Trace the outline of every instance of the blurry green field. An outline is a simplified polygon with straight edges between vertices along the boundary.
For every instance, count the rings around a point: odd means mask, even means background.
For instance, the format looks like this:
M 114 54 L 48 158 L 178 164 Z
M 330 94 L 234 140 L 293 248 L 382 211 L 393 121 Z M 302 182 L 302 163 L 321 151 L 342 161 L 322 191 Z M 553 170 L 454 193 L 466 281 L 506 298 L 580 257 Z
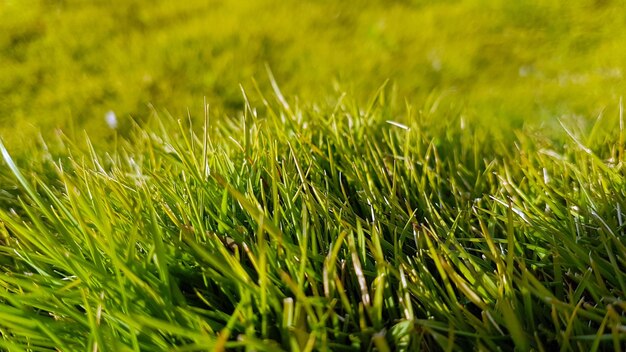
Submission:
M 158 1 L 0 0 L 0 351 L 423 351 L 619 351 L 626 343 L 626 136 L 622 97 L 626 91 L 626 14 L 624 1 L 313 1 Z M 118 117 L 115 129 L 104 119 L 111 111 Z
M 401 106 L 405 100 L 418 104 L 430 95 L 443 96 L 466 109 L 465 114 L 502 122 L 549 121 L 564 114 L 594 118 L 602 109 L 614 109 L 625 87 L 623 77 L 626 58 L 626 18 L 622 1 L 440 1 L 387 1 L 381 2 L 359 1 L 183 1 L 6 1 L 0 3 L 0 123 L 6 139 L 41 129 L 45 133 L 60 127 L 66 134 L 87 129 L 92 136 L 107 135 L 103 115 L 111 109 L 123 120 L 129 117 L 142 121 L 150 114 L 150 105 L 180 117 L 201 115 L 203 96 L 218 111 L 234 112 L 242 108 L 243 100 L 239 85 L 253 92 L 253 79 L 264 89 L 268 88 L 265 64 L 271 68 L 285 95 L 318 104 L 346 92 L 364 100 L 389 78 L 397 91 Z

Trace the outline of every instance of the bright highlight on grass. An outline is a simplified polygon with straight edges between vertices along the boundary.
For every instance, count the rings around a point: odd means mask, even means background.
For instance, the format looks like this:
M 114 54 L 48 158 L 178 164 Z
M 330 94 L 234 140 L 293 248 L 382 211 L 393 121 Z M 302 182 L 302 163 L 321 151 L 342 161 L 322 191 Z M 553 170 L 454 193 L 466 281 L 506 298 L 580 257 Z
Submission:
M 108 152 L 66 139 L 49 143 L 27 158 L 15 158 L 0 144 L 3 158 L 0 222 L 0 346 L 6 350 L 193 351 L 233 349 L 263 351 L 292 350 L 462 350 L 468 347 L 490 350 L 598 350 L 617 349 L 625 343 L 626 246 L 623 210 L 626 204 L 621 131 L 617 118 L 601 119 L 591 133 L 581 135 L 573 125 L 561 137 L 549 139 L 529 130 L 505 130 L 474 122 L 460 129 L 460 116 L 453 111 L 406 108 L 395 112 L 380 95 L 365 109 L 343 97 L 333 106 L 310 108 L 284 99 L 245 109 L 239 120 L 212 115 L 201 129 L 164 117 L 145 127 L 136 126 L 130 140 L 121 140 Z

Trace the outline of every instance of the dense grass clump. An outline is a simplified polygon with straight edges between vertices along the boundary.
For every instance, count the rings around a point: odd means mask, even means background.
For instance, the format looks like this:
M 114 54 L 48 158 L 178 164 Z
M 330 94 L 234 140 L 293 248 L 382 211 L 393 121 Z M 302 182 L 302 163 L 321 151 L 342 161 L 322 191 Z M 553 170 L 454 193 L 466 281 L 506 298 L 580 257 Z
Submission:
M 217 349 L 275 350 L 461 350 L 469 348 L 488 350 L 607 350 L 625 345 L 626 274 L 624 136 L 622 115 L 601 117 L 592 127 L 577 126 L 575 121 L 562 121 L 562 132 L 551 136 L 536 130 L 488 126 L 451 108 L 406 105 L 402 110 L 391 103 L 383 89 L 370 103 L 361 106 L 342 96 L 331 104 L 308 105 L 286 100 L 277 90 L 277 99 L 258 98 L 266 105 L 246 106 L 237 118 L 206 113 L 204 126 L 191 126 L 185 121 L 157 117 L 145 127 L 134 126 L 130 138 L 116 140 L 108 150 L 62 137 L 48 141 L 24 157 L 15 158 L 2 146 L 0 203 L 0 346 L 7 350 L 189 351 Z
M 626 18 L 621 0 L 542 1 L 474 0 L 297 1 L 291 0 L 218 1 L 120 0 L 0 0 L 0 283 L 0 351 L 159 351 L 244 350 L 249 351 L 390 350 L 618 350 L 626 345 L 625 139 L 622 97 L 626 89 Z

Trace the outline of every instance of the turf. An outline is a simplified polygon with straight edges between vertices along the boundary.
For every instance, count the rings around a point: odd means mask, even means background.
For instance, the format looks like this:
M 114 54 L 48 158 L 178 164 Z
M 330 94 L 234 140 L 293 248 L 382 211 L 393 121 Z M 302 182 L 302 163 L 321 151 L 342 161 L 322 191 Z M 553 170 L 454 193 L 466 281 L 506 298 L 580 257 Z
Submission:
M 471 2 L 361 4 L 244 2 L 233 4 L 190 2 L 182 4 L 47 2 L 41 1 L 19 16 L 11 13 L 26 6 L 0 2 L 7 38 L 30 22 L 42 31 L 26 42 L 8 42 L 4 50 L 25 50 L 15 65 L 61 76 L 68 60 L 101 67 L 88 74 L 95 90 L 115 86 L 115 94 L 93 101 L 91 90 L 73 86 L 68 78 L 9 86 L 12 93 L 3 108 L 3 119 L 21 119 L 17 126 L 4 126 L 0 174 L 0 351 L 174 351 L 449 350 L 618 350 L 626 344 L 625 136 L 620 74 L 620 33 L 610 31 L 623 21 L 618 2 L 520 4 Z M 73 51 L 58 45 L 77 21 L 112 21 L 95 16 L 100 11 L 126 16 L 129 22 L 75 34 L 76 42 L 112 54 L 125 39 L 138 46 L 115 60 L 72 55 Z M 228 93 L 202 80 L 202 43 L 211 57 L 242 68 L 243 74 L 212 66 L 205 74 L 233 73 L 216 80 Z M 168 88 L 162 91 L 148 91 L 132 79 L 150 69 L 160 73 L 154 82 Z M 433 78 L 438 65 L 419 51 L 432 38 L 442 51 L 441 76 Z M 466 30 L 458 22 L 470 14 L 476 24 L 473 40 L 461 40 Z M 55 48 L 59 62 L 41 62 L 35 53 L 46 48 Z M 107 110 L 116 110 L 121 125 L 108 129 L 103 117 Z M 180 72 L 156 67 L 169 60 L 185 66 Z M 421 28 L 391 21 L 397 17 L 422 21 Z M 314 23 L 317 41 L 307 42 L 309 32 L 298 27 Z M 126 56 L 129 84 L 111 85 L 109 80 L 123 80 Z M 272 56 L 258 48 L 282 43 Z M 381 33 L 371 32 L 380 18 L 387 19 Z M 40 138 L 23 127 L 29 124 L 41 129 Z M 528 39 L 505 45 L 496 44 L 505 38 Z M 236 56 L 250 42 L 252 56 Z M 545 53 L 558 53 L 562 59 L 542 58 Z M 217 29 L 207 27 L 207 20 L 220 21 Z M 333 39 L 346 46 L 333 52 Z M 139 108 L 146 98 L 158 105 Z M 320 54 L 317 59 L 307 58 L 308 49 Z M 79 107 L 82 118 L 67 113 Z M 249 17 L 257 24 L 240 27 Z M 357 27 L 354 37 L 341 37 Z M 20 70 L 10 76 L 20 83 Z M 250 38 L 238 41 L 231 33 Z M 341 15 L 329 20 L 328 11 Z
M 113 109 L 120 119 L 120 132 L 130 126 L 129 117 L 142 122 L 150 115 L 152 106 L 178 117 L 202 116 L 202 97 L 206 97 L 216 115 L 237 113 L 244 106 L 239 84 L 252 93 L 255 80 L 266 95 L 271 91 L 264 66 L 269 64 L 285 96 L 320 104 L 346 93 L 364 103 L 388 78 L 401 103 L 406 99 L 419 108 L 430 96 L 447 96 L 467 114 L 500 123 L 523 124 L 574 115 L 594 118 L 605 108 L 616 114 L 618 102 L 626 88 L 623 77 L 626 59 L 626 17 L 623 12 L 623 0 L 540 1 L 469 0 L 459 1 L 317 1 L 313 2 L 268 0 L 216 1 L 192 0 L 175 2 L 136 0 L 91 1 L 71 0 L 1 0 L 0 5 L 0 127 L 6 144 L 17 145 L 40 131 L 49 136 L 59 129 L 73 138 L 80 138 L 85 128 L 96 143 L 112 136 L 102 117 Z

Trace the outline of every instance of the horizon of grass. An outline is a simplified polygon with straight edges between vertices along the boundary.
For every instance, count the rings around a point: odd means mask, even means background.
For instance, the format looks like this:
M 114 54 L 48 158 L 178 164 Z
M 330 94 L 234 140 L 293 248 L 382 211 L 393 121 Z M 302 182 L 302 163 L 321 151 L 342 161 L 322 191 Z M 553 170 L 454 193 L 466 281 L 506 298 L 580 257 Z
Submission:
M 384 86 L 363 106 L 347 94 L 320 105 L 284 98 L 277 87 L 272 94 L 242 92 L 245 105 L 236 117 L 212 114 L 205 102 L 204 126 L 154 112 L 153 121 L 132 127 L 129 137 L 116 139 L 109 147 L 95 147 L 87 136 L 85 142 L 62 136 L 14 154 L 0 143 L 0 204 L 0 348 L 9 351 L 87 350 L 94 351 L 193 351 L 235 349 L 250 351 L 373 350 L 517 350 L 618 350 L 626 341 L 626 277 L 624 129 L 621 101 L 616 103 L 618 115 L 600 115 L 592 126 L 583 121 L 562 121 L 562 134 L 537 127 L 494 126 L 449 104 L 397 105 L 397 98 Z M 252 105 L 250 95 L 264 104 Z

